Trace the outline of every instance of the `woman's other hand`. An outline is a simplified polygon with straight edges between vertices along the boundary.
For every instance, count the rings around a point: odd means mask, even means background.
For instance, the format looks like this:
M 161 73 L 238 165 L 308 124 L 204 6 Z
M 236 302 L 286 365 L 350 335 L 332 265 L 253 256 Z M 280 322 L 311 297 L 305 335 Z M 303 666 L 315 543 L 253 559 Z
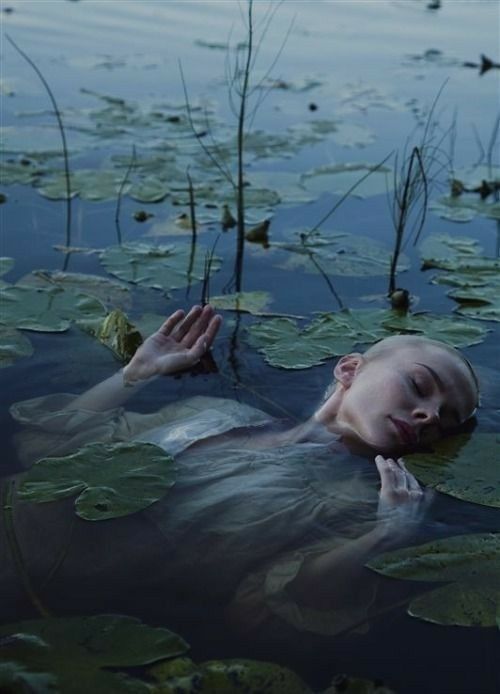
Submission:
M 123 377 L 126 384 L 130 384 L 148 379 L 158 375 L 172 374 L 186 369 L 197 363 L 210 348 L 216 336 L 222 322 L 222 316 L 214 314 L 214 309 L 207 304 L 205 307 L 193 306 L 186 316 L 184 310 L 177 310 L 163 323 L 159 330 L 154 333 L 140 346 L 131 360 L 123 370 Z
M 381 484 L 377 516 L 379 526 L 387 532 L 387 539 L 397 541 L 408 538 L 417 531 L 419 525 L 423 519 L 432 496 L 432 492 L 422 488 L 417 480 L 407 469 L 402 458 L 396 460 L 377 455 L 375 461 L 380 476 Z

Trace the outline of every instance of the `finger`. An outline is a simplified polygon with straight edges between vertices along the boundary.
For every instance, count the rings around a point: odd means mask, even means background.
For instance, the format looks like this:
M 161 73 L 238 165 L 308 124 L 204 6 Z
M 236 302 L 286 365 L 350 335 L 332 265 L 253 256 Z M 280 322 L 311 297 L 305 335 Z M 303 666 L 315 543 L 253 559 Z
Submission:
M 394 467 L 394 461 L 390 459 L 385 459 L 383 456 L 379 455 L 375 457 L 375 461 L 380 478 L 381 482 L 381 489 L 384 490 L 387 488 L 394 489 L 395 479 L 393 465 Z
M 214 314 L 214 309 L 210 306 L 206 304 L 191 324 L 188 331 L 184 335 L 182 339 L 182 344 L 188 348 L 193 346 L 201 335 L 204 334 Z
M 223 320 L 221 315 L 216 314 L 216 315 L 212 317 L 205 333 L 207 344 L 207 350 L 211 347 L 218 332 L 222 324 Z
M 422 487 L 418 481 L 411 472 L 409 472 L 403 459 L 399 458 L 397 462 L 406 475 L 407 487 L 410 492 L 422 492 Z
M 178 324 L 172 334 L 172 335 L 177 341 L 181 341 L 189 331 L 191 327 L 196 321 L 202 313 L 202 307 L 194 305 L 190 310 L 182 322 Z
M 179 322 L 184 318 L 185 312 L 180 309 L 176 311 L 160 326 L 159 331 L 163 334 L 168 336 Z
M 206 331 L 201 335 L 199 337 L 193 346 L 189 349 L 190 356 L 199 360 L 210 348 L 222 322 L 222 317 L 217 315 L 212 318 Z

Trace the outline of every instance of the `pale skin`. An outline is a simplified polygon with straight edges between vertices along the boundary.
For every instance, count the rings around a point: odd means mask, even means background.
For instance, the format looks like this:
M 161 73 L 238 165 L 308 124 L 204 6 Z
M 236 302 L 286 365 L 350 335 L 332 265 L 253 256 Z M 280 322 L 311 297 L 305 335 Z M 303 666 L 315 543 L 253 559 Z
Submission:
M 336 389 L 307 421 L 279 434 L 254 436 L 251 447 L 270 447 L 280 444 L 340 437 L 348 444 L 365 446 L 377 453 L 375 460 L 381 483 L 376 524 L 370 532 L 336 549 L 310 556 L 288 589 L 297 602 L 316 609 L 330 609 L 346 605 L 354 583 L 361 585 L 368 575 L 363 565 L 373 556 L 407 541 L 417 528 L 425 513 L 430 497 L 407 468 L 399 455 L 423 443 L 430 443 L 471 416 L 477 402 L 477 389 L 465 366 L 435 345 L 407 344 L 403 341 L 401 345 L 372 360 L 358 353 L 347 355 L 340 360 L 334 370 Z M 187 313 L 176 311 L 143 343 L 127 366 L 119 373 L 83 394 L 72 406 L 101 412 L 124 403 L 134 389 L 159 376 L 171 375 L 194 366 L 212 346 L 223 319 L 209 306 L 195 306 Z M 228 610 L 231 621 L 243 628 L 267 618 L 261 597 L 258 593 L 233 600 Z

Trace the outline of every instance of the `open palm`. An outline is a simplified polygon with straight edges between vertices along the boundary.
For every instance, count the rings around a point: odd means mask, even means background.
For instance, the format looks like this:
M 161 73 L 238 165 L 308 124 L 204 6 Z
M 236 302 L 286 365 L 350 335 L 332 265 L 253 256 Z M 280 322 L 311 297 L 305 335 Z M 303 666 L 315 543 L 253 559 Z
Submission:
M 174 312 L 162 325 L 158 330 L 145 340 L 123 371 L 125 381 L 131 383 L 147 379 L 159 375 L 172 374 L 190 367 L 197 363 L 210 348 L 222 322 L 221 316 L 215 314 L 213 308 L 208 305 L 204 307 L 193 306 L 187 315 L 181 310 Z

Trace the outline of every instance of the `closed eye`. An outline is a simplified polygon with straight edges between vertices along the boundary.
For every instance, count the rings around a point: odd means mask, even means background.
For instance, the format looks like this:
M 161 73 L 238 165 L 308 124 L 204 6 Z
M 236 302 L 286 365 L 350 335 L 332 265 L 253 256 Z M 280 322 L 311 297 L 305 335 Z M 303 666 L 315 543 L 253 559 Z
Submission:
M 423 396 L 424 394 L 422 390 L 415 379 L 412 378 L 410 379 L 414 390 L 419 396 Z

